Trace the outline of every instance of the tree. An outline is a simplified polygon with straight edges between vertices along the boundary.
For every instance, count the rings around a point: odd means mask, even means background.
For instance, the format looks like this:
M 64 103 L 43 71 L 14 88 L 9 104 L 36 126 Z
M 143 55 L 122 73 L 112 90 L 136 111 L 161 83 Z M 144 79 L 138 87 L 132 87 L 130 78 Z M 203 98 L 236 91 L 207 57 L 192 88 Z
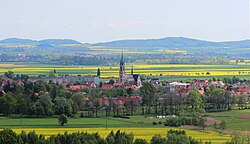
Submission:
M 27 99 L 25 99 L 25 96 L 21 93 L 18 94 L 17 93 L 15 99 L 16 97 L 16 113 L 21 114 L 27 114 L 28 104 Z
M 97 76 L 100 77 L 101 75 L 100 68 L 98 68 L 97 71 Z
M 198 125 L 200 127 L 204 130 L 206 126 L 206 118 L 201 118 L 203 117 L 199 118 Z
M 115 81 L 112 79 L 110 79 L 109 84 L 112 84 L 113 85 Z
M 98 110 L 101 105 L 101 103 L 98 98 L 95 98 L 93 101 L 93 105 L 95 108 L 96 117 L 98 117 L 98 116 L 97 113 L 98 115 Z
M 75 113 L 79 111 L 79 109 L 83 108 L 84 106 L 84 95 L 83 95 L 79 93 L 74 93 L 71 97 L 71 98 L 73 102 L 74 108 L 73 109 Z
M 223 120 L 219 125 L 220 129 L 225 130 L 226 128 L 226 122 Z
M 50 116 L 54 113 L 53 110 L 53 105 L 52 100 L 49 95 L 43 94 L 40 96 L 39 97 L 39 101 L 38 99 L 37 103 L 40 103 L 43 108 L 44 112 L 45 115 Z
M 72 109 L 70 102 L 70 100 L 66 99 L 63 97 L 56 97 L 54 100 L 54 106 L 55 114 L 59 115 L 62 114 L 69 115 L 67 116 L 71 115 Z
M 66 116 L 63 114 L 61 114 L 58 119 L 58 121 L 61 125 L 62 127 L 65 123 L 66 125 L 68 121 Z
M 167 133 L 167 138 L 166 143 L 169 144 L 201 144 L 202 142 L 187 136 L 185 131 L 181 130 L 169 130 Z
M 150 83 L 149 82 L 145 82 L 141 88 L 140 89 L 140 95 L 141 93 L 143 103 L 146 107 L 146 113 L 149 113 L 150 115 L 150 110 L 152 105 L 156 102 L 156 95 L 155 97 L 156 90 L 154 86 Z
M 187 98 L 188 104 L 191 105 L 191 109 L 197 112 L 204 112 L 203 101 L 202 95 L 195 89 L 192 89 L 188 95 Z
M 167 143 L 165 137 L 164 139 L 161 135 L 157 134 L 153 136 L 151 140 L 150 139 L 151 144 L 166 144 Z
M 250 136 L 244 135 L 234 134 L 236 135 L 232 135 L 231 138 L 232 139 L 224 144 L 249 144 L 250 142 Z
M 1 131 L 0 132 L 0 143 L 3 144 L 19 144 L 21 143 L 21 139 L 20 136 L 18 136 L 15 132 L 10 129 L 5 129 Z
M 12 79 L 14 78 L 14 72 L 12 71 L 7 71 L 9 72 L 5 72 L 4 75 L 6 77 Z
M 144 139 L 137 138 L 137 140 L 136 138 L 133 144 L 148 144 L 148 142 Z
M 0 97 L 0 112 L 7 116 L 15 112 L 16 104 L 16 100 L 14 96 L 12 94 L 8 93 L 4 95 L 5 96 Z

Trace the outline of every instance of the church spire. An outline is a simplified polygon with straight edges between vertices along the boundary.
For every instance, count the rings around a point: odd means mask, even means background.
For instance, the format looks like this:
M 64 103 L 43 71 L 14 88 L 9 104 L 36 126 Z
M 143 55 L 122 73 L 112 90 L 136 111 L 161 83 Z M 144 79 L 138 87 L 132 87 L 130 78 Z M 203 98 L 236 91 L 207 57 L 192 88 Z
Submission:
M 133 76 L 134 71 L 133 67 L 134 69 L 134 66 L 132 64 L 131 73 Z
M 124 83 L 125 81 L 125 64 L 123 58 L 123 50 L 122 50 L 120 64 L 119 77 L 119 82 Z
M 123 64 L 124 64 L 123 55 L 123 50 L 122 48 L 121 56 L 120 65 Z

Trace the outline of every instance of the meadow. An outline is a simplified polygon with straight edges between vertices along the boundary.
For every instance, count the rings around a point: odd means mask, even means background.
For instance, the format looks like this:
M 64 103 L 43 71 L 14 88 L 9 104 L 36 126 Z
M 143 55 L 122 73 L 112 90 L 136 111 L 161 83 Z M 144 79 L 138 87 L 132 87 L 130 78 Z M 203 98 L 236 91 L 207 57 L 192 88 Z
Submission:
M 165 78 L 167 77 L 171 79 L 171 77 L 185 78 L 205 78 L 229 76 L 229 77 L 234 76 L 238 76 L 242 78 L 249 78 L 250 74 L 250 65 L 206 65 L 196 64 L 198 65 L 190 64 L 127 64 L 126 67 L 126 72 L 129 73 L 133 65 L 134 69 L 134 73 L 136 73 L 148 76 L 157 76 L 161 78 Z M 77 66 L 55 65 L 51 64 L 26 63 L 0 63 L 0 74 L 6 72 L 10 70 L 17 74 L 26 74 L 34 76 L 41 75 L 47 75 L 56 70 L 56 74 L 61 74 L 84 75 L 96 75 L 97 68 L 101 68 L 101 78 L 117 78 L 119 69 L 118 64 L 115 66 L 91 66 L 87 65 Z
M 213 113 L 209 113 L 210 117 L 216 118 L 218 120 L 224 120 L 227 124 L 227 130 L 232 131 L 249 131 L 250 133 L 250 110 L 232 110 L 234 111 L 219 112 Z
M 109 117 L 107 120 L 107 129 L 106 126 L 106 118 L 68 118 L 68 124 L 62 127 L 58 123 L 56 118 L 22 118 L 22 121 L 19 117 L 15 117 L 9 118 L 1 117 L 0 122 L 0 128 L 12 128 L 15 132 L 19 133 L 23 130 L 27 132 L 35 130 L 39 134 L 43 134 L 48 137 L 54 134 L 63 133 L 66 131 L 70 133 L 80 131 L 85 131 L 91 133 L 98 132 L 102 137 L 106 137 L 111 130 L 118 131 L 116 130 L 126 131 L 126 133 L 133 133 L 136 138 L 141 138 L 145 139 L 150 140 L 154 134 L 160 134 L 164 137 L 169 129 L 182 129 L 180 128 L 166 127 L 162 125 L 153 125 L 152 122 L 155 121 L 164 121 L 162 120 L 151 117 L 135 116 L 130 119 L 113 118 Z M 227 141 L 230 139 L 230 135 L 226 135 L 210 130 L 197 130 L 185 129 L 188 135 L 193 137 L 197 139 L 200 139 L 204 141 L 210 141 L 214 143 L 222 143 Z

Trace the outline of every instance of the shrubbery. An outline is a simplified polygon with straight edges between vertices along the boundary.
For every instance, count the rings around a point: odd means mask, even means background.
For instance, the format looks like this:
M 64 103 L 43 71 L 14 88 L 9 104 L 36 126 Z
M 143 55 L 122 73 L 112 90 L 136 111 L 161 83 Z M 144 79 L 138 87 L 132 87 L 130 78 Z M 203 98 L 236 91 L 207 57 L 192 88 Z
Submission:
M 182 125 L 190 125 L 199 126 L 201 120 L 202 122 L 203 118 L 201 117 L 174 117 L 176 118 L 172 118 L 166 119 L 166 121 L 165 126 L 169 126 L 178 127 Z
M 82 132 L 68 133 L 53 135 L 46 139 L 43 135 L 39 135 L 34 132 L 36 131 L 32 131 L 28 133 L 27 133 L 23 131 L 19 134 L 18 134 L 13 131 L 9 129 L 5 129 L 1 131 L 0 132 L 0 143 L 3 144 L 149 144 L 147 143 L 149 142 L 144 139 L 135 139 L 134 141 L 134 136 L 132 133 L 128 134 L 125 132 L 121 132 L 119 129 L 115 134 L 112 130 L 104 140 L 98 133 L 91 133 Z M 201 144 L 201 141 L 196 140 L 191 137 L 187 136 L 185 131 L 179 130 L 172 130 L 168 131 L 166 136 L 162 136 L 157 134 L 153 136 L 150 142 L 150 144 L 179 144 L 177 143 L 184 144 Z

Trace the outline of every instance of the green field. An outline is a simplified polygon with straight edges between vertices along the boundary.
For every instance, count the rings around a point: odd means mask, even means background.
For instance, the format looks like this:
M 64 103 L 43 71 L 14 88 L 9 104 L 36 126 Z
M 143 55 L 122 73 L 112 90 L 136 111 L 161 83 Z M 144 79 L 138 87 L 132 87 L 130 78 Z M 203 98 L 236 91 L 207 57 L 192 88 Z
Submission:
M 179 79 L 200 78 L 223 77 L 230 77 L 237 76 L 241 78 L 250 78 L 250 65 L 207 65 L 179 64 L 127 64 L 126 67 L 126 72 L 129 73 L 132 66 L 133 65 L 134 69 L 134 73 L 143 74 L 147 76 L 155 76 L 159 77 L 163 79 L 165 78 L 170 79 Z M 35 76 L 40 75 L 47 75 L 55 69 L 57 74 L 61 74 L 84 75 L 95 75 L 98 67 L 101 69 L 101 78 L 117 78 L 119 69 L 118 64 L 113 66 L 91 66 L 87 65 L 79 66 L 73 66 L 57 65 L 49 64 L 27 63 L 0 63 L 0 74 L 10 70 L 18 74 L 26 74 Z
M 23 130 L 28 131 L 35 130 L 39 134 L 43 134 L 46 136 L 48 136 L 59 133 L 63 133 L 66 131 L 70 132 L 85 131 L 92 133 L 93 132 L 98 132 L 102 137 L 106 137 L 111 130 L 115 130 L 115 131 L 119 129 L 123 131 L 130 132 L 134 134 L 136 138 L 142 138 L 150 140 L 153 135 L 157 133 L 165 136 L 167 131 L 171 129 L 186 129 L 187 134 L 197 139 L 200 139 L 204 141 L 210 141 L 214 143 L 222 143 L 227 141 L 230 139 L 230 135 L 227 133 L 242 132 L 249 133 L 250 129 L 250 110 L 231 110 L 233 111 L 222 112 L 218 112 L 208 113 L 208 116 L 216 120 L 226 120 L 226 130 L 219 132 L 215 131 L 212 125 L 208 127 L 203 131 L 198 128 L 184 128 L 186 127 L 179 128 L 167 127 L 163 125 L 153 125 L 152 122 L 166 121 L 163 119 L 158 119 L 153 117 L 137 116 L 133 116 L 129 119 L 115 118 L 111 117 L 105 118 L 68 118 L 68 124 L 62 127 L 58 124 L 58 120 L 56 117 L 52 118 L 31 118 L 21 117 L 17 115 L 14 115 L 10 117 L 0 117 L 0 129 L 6 128 L 10 128 L 19 133 Z
M 212 117 L 219 120 L 224 120 L 226 122 L 227 126 L 227 130 L 234 131 L 250 131 L 250 110 L 234 110 L 232 111 L 222 112 L 210 113 L 208 114 Z
M 46 136 L 48 136 L 59 133 L 63 133 L 67 130 L 69 133 L 78 131 L 97 132 L 103 137 L 106 137 L 111 130 L 115 131 L 120 129 L 122 131 L 130 132 L 134 134 L 136 138 L 141 138 L 146 139 L 149 141 L 154 134 L 160 134 L 164 137 L 169 129 L 179 129 L 181 128 L 166 127 L 162 125 L 158 125 L 156 126 L 151 123 L 153 122 L 164 121 L 164 120 L 151 117 L 135 116 L 130 119 L 115 118 L 111 117 L 107 118 L 107 130 L 106 127 L 106 118 L 68 118 L 68 124 L 62 127 L 58 123 L 57 118 L 23 118 L 21 119 L 17 117 L 8 118 L 4 117 L 1 117 L 0 122 L 0 128 L 11 128 L 19 134 L 22 130 L 29 131 L 35 130 L 39 134 L 43 134 Z M 200 139 L 204 141 L 211 141 L 214 143 L 222 143 L 229 140 L 231 136 L 222 134 L 211 130 L 197 130 L 185 129 L 187 134 L 197 139 Z

